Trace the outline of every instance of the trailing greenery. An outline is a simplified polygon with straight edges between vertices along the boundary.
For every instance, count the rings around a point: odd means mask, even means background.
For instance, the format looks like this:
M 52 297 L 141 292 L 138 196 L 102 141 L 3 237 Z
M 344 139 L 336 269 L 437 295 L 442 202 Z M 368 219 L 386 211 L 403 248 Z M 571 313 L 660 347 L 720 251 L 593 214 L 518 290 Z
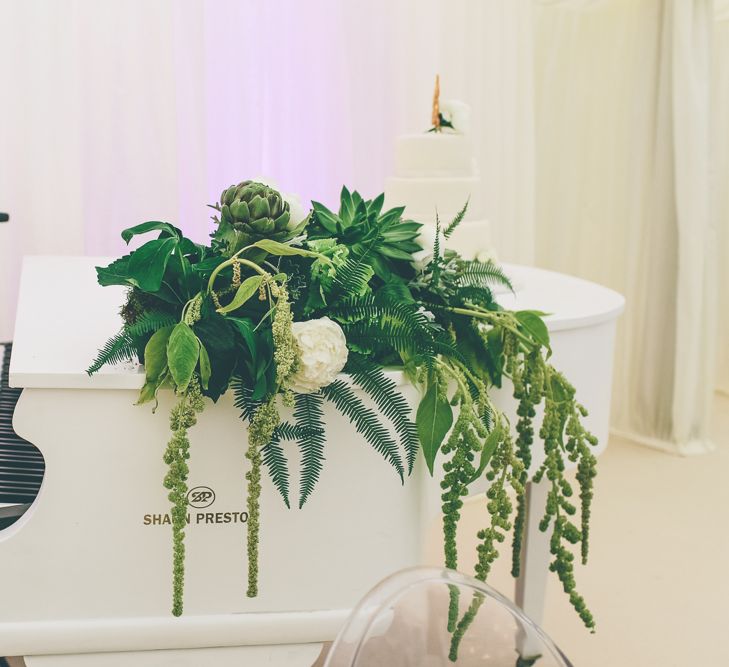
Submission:
M 163 458 L 169 468 L 164 480 L 164 485 L 169 491 L 168 497 L 172 505 L 171 518 L 173 537 L 173 596 L 172 613 L 176 616 L 181 615 L 183 610 L 183 596 L 185 561 L 184 531 L 187 520 L 187 482 L 189 471 L 188 465 L 190 445 L 188 431 L 197 421 L 196 414 L 203 410 L 204 402 L 198 383 L 194 380 L 181 396 L 171 412 L 170 423 L 172 434 Z
M 420 456 L 428 472 L 440 480 L 445 565 L 458 568 L 457 534 L 464 500 L 480 480 L 487 480 L 484 527 L 478 532 L 477 578 L 485 580 L 510 533 L 512 546 L 512 574 L 519 576 L 526 519 L 526 490 L 529 483 L 549 484 L 547 507 L 528 510 L 543 512 L 540 528 L 550 534 L 551 566 L 587 628 L 595 623 L 575 584 L 575 548 L 586 562 L 595 471 L 594 438 L 582 425 L 586 414 L 569 382 L 549 362 L 551 340 L 541 312 L 503 310 L 494 295 L 495 288 L 512 289 L 509 278 L 497 264 L 466 259 L 446 247 L 449 239 L 465 216 L 468 203 L 443 229 L 437 215 L 435 229 L 404 217 L 404 208 L 383 209 L 384 196 L 369 200 L 343 187 L 337 212 L 315 201 L 308 213 L 268 184 L 244 181 L 225 190 L 214 207 L 216 228 L 209 245 L 195 244 L 169 223 L 152 220 L 121 232 L 127 244 L 140 236 L 157 235 L 108 266 L 97 268 L 99 284 L 129 287 L 122 311 L 123 329 L 103 346 L 88 372 L 137 356 L 146 366 L 138 403 L 156 402 L 159 391 L 171 389 L 179 400 L 171 412 L 172 436 L 164 457 L 170 469 L 164 481 L 172 505 L 173 613 L 179 616 L 183 608 L 186 502 L 190 441 L 187 435 L 206 399 L 214 401 L 232 387 L 235 405 L 247 427 L 247 446 L 240 451 L 247 506 L 248 596 L 259 594 L 259 539 L 266 527 L 259 500 L 264 490 L 263 467 L 287 507 L 291 507 L 290 457 L 300 456 L 298 508 L 314 494 L 326 459 L 325 402 L 349 421 L 354 431 L 391 466 L 401 481 L 413 472 Z M 460 620 L 457 590 L 452 589 L 449 613 L 452 660 L 481 603 L 476 598 Z M 493 389 L 510 384 L 517 403 L 517 419 L 513 426 L 492 400 Z M 421 393 L 415 411 L 387 369 L 396 369 Z M 576 466 L 579 502 L 564 472 L 568 464 Z

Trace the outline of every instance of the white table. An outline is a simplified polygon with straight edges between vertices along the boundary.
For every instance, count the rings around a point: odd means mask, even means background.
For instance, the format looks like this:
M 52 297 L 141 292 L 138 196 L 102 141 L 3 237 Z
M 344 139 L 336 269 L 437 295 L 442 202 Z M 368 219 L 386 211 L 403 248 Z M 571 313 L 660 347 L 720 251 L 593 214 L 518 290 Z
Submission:
M 372 448 L 362 444 L 342 418 L 329 409 L 327 461 L 318 487 L 303 511 L 286 509 L 267 478 L 262 496 L 261 593 L 254 601 L 245 597 L 244 524 L 222 521 L 244 506 L 245 432 L 228 395 L 206 410 L 192 433 L 191 487 L 205 485 L 215 489 L 214 507 L 192 512 L 187 537 L 186 615 L 174 619 L 170 614 L 170 529 L 146 518 L 168 512 L 161 456 L 167 440 L 167 414 L 173 397 L 164 394 L 157 414 L 133 404 L 144 375 L 133 365 L 106 368 L 91 378 L 83 372 L 101 344 L 120 327 L 118 312 L 124 289 L 97 287 L 93 267 L 108 258 L 27 257 L 24 263 L 10 377 L 11 385 L 24 388 L 14 419 L 15 429 L 43 452 L 47 467 L 40 495 L 21 520 L 0 533 L 0 655 L 26 655 L 29 667 L 105 667 L 130 664 L 163 665 L 237 664 L 311 665 L 323 642 L 332 639 L 354 603 L 383 576 L 421 561 L 424 532 L 438 515 L 438 487 L 418 469 L 404 487 Z M 602 287 L 567 276 L 521 267 L 508 267 L 522 288 L 516 297 L 503 296 L 504 306 L 547 310 L 555 363 L 573 380 L 590 411 L 589 426 L 606 445 L 615 321 L 623 306 L 622 297 Z M 530 516 L 525 573 L 520 586 L 520 602 L 539 621 L 546 574 L 543 539 Z M 503 391 L 498 400 L 509 410 L 513 401 Z

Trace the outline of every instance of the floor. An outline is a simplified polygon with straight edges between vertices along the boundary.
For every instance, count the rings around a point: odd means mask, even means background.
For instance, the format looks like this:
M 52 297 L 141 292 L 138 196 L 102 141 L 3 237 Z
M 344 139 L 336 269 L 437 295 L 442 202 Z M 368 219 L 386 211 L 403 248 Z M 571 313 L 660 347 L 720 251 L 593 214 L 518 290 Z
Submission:
M 577 667 L 646 667 L 729 666 L 729 437 L 729 397 L 717 397 L 714 431 L 715 452 L 685 459 L 614 439 L 600 460 L 594 505 L 590 564 L 577 572 L 577 583 L 597 619 L 597 633 L 591 634 L 582 627 L 553 576 L 550 582 L 544 627 Z M 479 525 L 482 508 L 471 503 L 464 514 L 463 553 L 472 553 L 467 544 Z M 488 583 L 507 594 L 513 586 L 504 560 Z

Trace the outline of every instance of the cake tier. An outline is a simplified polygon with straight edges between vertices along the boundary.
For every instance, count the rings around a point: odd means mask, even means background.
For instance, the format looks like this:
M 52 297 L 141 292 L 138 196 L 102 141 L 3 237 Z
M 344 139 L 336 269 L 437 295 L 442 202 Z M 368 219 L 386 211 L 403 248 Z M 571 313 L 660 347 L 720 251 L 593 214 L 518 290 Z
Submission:
M 395 174 L 402 177 L 421 176 L 468 176 L 475 173 L 475 165 L 472 156 L 471 144 L 464 135 L 437 133 L 416 134 L 399 136 L 396 140 L 395 163 Z
M 482 214 L 482 196 L 479 178 L 474 176 L 453 178 L 409 178 L 395 177 L 387 180 L 385 190 L 385 203 L 387 207 L 406 206 L 406 217 L 425 222 L 435 221 L 436 210 L 441 220 L 448 220 L 461 210 L 466 202 L 470 201 L 465 219 L 478 219 Z
M 478 220 L 464 220 L 456 229 L 446 243 L 447 248 L 454 250 L 467 259 L 478 259 L 483 260 L 494 253 L 491 236 L 490 224 L 488 220 L 484 219 Z

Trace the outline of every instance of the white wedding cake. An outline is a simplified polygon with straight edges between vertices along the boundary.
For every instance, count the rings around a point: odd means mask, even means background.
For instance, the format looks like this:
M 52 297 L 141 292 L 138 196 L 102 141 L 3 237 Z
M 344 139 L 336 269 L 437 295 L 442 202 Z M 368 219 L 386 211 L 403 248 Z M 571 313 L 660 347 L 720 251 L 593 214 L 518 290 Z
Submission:
M 454 122 L 454 128 L 435 132 L 397 136 L 395 150 L 395 175 L 386 180 L 385 193 L 385 205 L 389 208 L 396 206 L 406 206 L 405 218 L 428 224 L 435 225 L 437 215 L 444 230 L 468 201 L 468 208 L 465 217 L 448 241 L 447 246 L 465 257 L 484 259 L 493 255 L 488 222 L 484 215 L 484 198 L 477 165 L 473 153 L 471 137 L 467 132 L 462 133 Z M 467 107 L 458 102 L 460 124 L 467 126 Z M 456 105 L 456 103 L 444 103 L 443 107 Z

